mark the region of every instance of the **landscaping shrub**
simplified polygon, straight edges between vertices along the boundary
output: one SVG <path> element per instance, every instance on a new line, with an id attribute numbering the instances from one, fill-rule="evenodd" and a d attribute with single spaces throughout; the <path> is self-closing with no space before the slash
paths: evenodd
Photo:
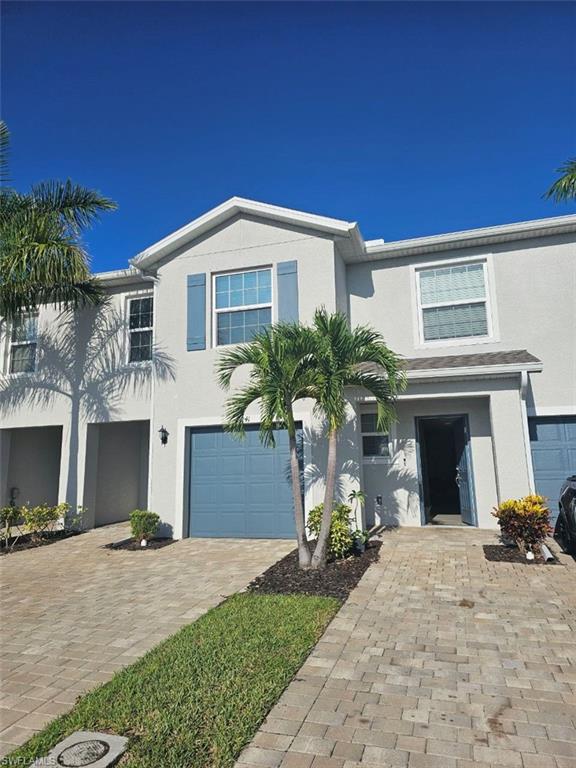
<path id="1" fill-rule="evenodd" d="M 31 535 L 33 539 L 41 539 L 45 533 L 55 530 L 57 524 L 63 521 L 65 515 L 69 508 L 69 505 L 63 504 L 52 506 L 45 503 L 44 504 L 33 506 L 22 506 L 19 510 L 24 522 L 24 530 Z"/>
<path id="2" fill-rule="evenodd" d="M 349 554 L 354 544 L 354 537 L 351 529 L 352 513 L 351 507 L 345 504 L 338 504 L 333 507 L 329 538 L 329 557 L 337 559 L 342 558 Z M 310 511 L 307 523 L 307 528 L 313 537 L 318 538 L 320 532 L 323 509 L 323 504 L 319 504 Z"/>
<path id="3" fill-rule="evenodd" d="M 160 522 L 159 514 L 146 510 L 137 510 L 130 512 L 130 520 L 132 535 L 135 539 L 148 541 L 154 537 L 158 530 Z"/>
<path id="4" fill-rule="evenodd" d="M 13 533 L 13 527 L 17 526 L 22 517 L 20 509 L 14 506 L 7 506 L 0 509 L 0 540 L 3 541 L 7 544 L 12 537 Z"/>
<path id="5" fill-rule="evenodd" d="M 512 499 L 502 502 L 493 512 L 499 523 L 502 536 L 516 543 L 522 551 L 538 548 L 548 535 L 552 533 L 550 522 L 550 514 L 544 497 L 537 495 L 529 495 L 521 499 Z"/>

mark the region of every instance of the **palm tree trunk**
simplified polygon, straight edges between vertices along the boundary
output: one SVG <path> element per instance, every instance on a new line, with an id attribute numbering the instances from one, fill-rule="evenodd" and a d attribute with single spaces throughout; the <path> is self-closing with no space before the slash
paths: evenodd
<path id="1" fill-rule="evenodd" d="M 323 569 L 326 565 L 330 530 L 335 487 L 336 471 L 337 449 L 337 429 L 331 428 L 328 434 L 328 450 L 325 493 L 323 507 L 322 522 L 317 544 L 312 559 L 312 569 Z"/>
<path id="2" fill-rule="evenodd" d="M 301 477 L 296 436 L 296 430 L 292 410 L 292 402 L 287 403 L 288 418 L 287 419 L 287 429 L 289 437 L 290 459 L 291 476 L 294 505 L 295 524 L 298 550 L 299 566 L 303 569 L 309 569 L 311 561 L 311 555 L 307 540 L 305 529 L 305 521 L 303 501 L 303 489 L 301 483 Z"/>

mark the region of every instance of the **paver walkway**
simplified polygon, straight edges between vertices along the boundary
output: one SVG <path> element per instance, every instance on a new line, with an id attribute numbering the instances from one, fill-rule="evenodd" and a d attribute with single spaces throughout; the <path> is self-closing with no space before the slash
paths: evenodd
<path id="1" fill-rule="evenodd" d="M 109 551 L 101 546 L 129 536 L 127 525 L 106 527 L 38 549 L 19 552 L 0 558 L 1 583 L 0 602 L 0 758 L 23 742 L 55 716 L 69 709 L 81 693 L 110 678 L 117 669 L 130 663 L 183 625 L 191 622 L 227 596 L 241 589 L 253 578 L 294 547 L 292 541 L 270 541 L 186 539 L 161 549 L 144 552 Z"/>
<path id="2" fill-rule="evenodd" d="M 495 542 L 495 534 L 473 529 L 404 529 L 384 534 L 380 561 L 369 569 L 239 761 L 238 766 L 282 766 L 286 768 L 363 768 L 367 766 L 425 768 L 576 768 L 576 562 L 562 555 L 562 566 L 534 566 L 487 562 L 481 544 Z"/>

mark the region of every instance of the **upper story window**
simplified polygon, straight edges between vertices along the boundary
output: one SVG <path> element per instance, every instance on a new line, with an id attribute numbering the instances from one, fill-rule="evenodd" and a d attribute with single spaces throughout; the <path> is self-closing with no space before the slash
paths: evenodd
<path id="1" fill-rule="evenodd" d="M 11 327 L 9 357 L 9 373 L 30 373 L 35 371 L 36 365 L 38 326 L 38 314 L 26 314 L 15 319 Z"/>
<path id="2" fill-rule="evenodd" d="M 217 275 L 214 278 L 214 320 L 216 345 L 226 345 L 250 341 L 256 333 L 270 326 L 272 319 L 272 269 L 261 269 Z"/>
<path id="3" fill-rule="evenodd" d="M 145 297 L 133 298 L 129 300 L 129 362 L 139 362 L 152 360 L 153 331 L 153 296 L 147 296 Z"/>
<path id="4" fill-rule="evenodd" d="M 490 336 L 486 271 L 486 262 L 477 262 L 442 266 L 426 269 L 422 269 L 417 272 L 419 305 L 422 341 L 427 342 L 448 339 L 457 339 Z"/>
<path id="5" fill-rule="evenodd" d="M 383 459 L 390 459 L 390 454 L 389 435 L 377 430 L 377 413 L 364 413 L 360 415 L 361 423 L 363 458 L 368 460 Z"/>

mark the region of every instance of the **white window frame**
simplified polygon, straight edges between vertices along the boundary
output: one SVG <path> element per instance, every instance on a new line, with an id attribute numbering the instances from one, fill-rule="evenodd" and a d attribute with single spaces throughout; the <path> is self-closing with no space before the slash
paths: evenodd
<path id="1" fill-rule="evenodd" d="M 271 265 L 263 265 L 265 266 L 245 267 L 238 269 L 212 273 L 211 290 L 212 300 L 211 304 L 212 308 L 212 333 L 213 347 L 229 347 L 246 342 L 240 342 L 229 344 L 218 344 L 217 326 L 217 315 L 226 312 L 234 312 L 270 308 L 271 314 L 271 323 L 274 323 L 275 292 L 274 277 L 275 271 Z M 247 305 L 241 305 L 233 307 L 228 307 L 216 308 L 216 278 L 249 272 L 259 272 L 261 271 L 270 271 L 271 293 L 271 297 L 270 302 Z"/>
<path id="2" fill-rule="evenodd" d="M 152 355 L 153 355 L 155 337 L 155 333 L 154 329 L 156 316 L 156 308 L 155 295 L 153 291 L 147 290 L 140 292 L 134 292 L 126 295 L 125 306 L 125 311 L 127 335 L 127 339 L 126 360 L 128 365 L 135 366 L 149 365 L 152 361 L 152 357 L 148 360 L 134 361 L 130 361 L 131 343 L 131 336 L 133 332 L 152 330 Z M 133 300 L 143 299 L 152 298 L 153 316 L 153 323 L 151 327 L 141 328 L 130 330 L 130 305 Z"/>
<path id="3" fill-rule="evenodd" d="M 25 313 L 27 316 L 36 318 L 36 335 L 34 341 L 13 342 L 12 336 L 14 325 L 11 321 L 6 327 L 7 335 L 6 374 L 11 377 L 28 376 L 36 373 L 38 360 L 38 335 L 39 311 Z M 35 348 L 34 355 L 34 366 L 32 371 L 11 371 L 12 357 L 13 347 L 31 346 L 33 344 Z"/>
<path id="4" fill-rule="evenodd" d="M 390 431 L 386 432 L 377 431 L 373 432 L 364 432 L 362 429 L 362 416 L 367 415 L 376 415 L 376 411 L 368 410 L 363 410 L 358 415 L 360 438 L 360 448 L 363 464 L 390 464 L 392 460 L 392 441 Z M 387 438 L 388 456 L 365 456 L 363 440 L 364 437 L 383 437 Z"/>
<path id="5" fill-rule="evenodd" d="M 414 305 L 414 328 L 415 332 L 414 345 L 416 349 L 426 349 L 438 347 L 444 347 L 465 346 L 490 343 L 499 341 L 498 327 L 494 304 L 492 300 L 494 293 L 494 282 L 492 254 L 442 260 L 411 265 L 411 282 Z M 427 270 L 451 266 L 476 264 L 483 264 L 485 293 L 485 297 L 481 299 L 465 299 L 435 304 L 422 304 L 421 297 L 419 273 Z M 486 308 L 487 328 L 487 334 L 480 336 L 473 336 L 428 340 L 424 339 L 423 310 L 427 308 L 472 304 L 473 303 L 484 303 Z"/>

